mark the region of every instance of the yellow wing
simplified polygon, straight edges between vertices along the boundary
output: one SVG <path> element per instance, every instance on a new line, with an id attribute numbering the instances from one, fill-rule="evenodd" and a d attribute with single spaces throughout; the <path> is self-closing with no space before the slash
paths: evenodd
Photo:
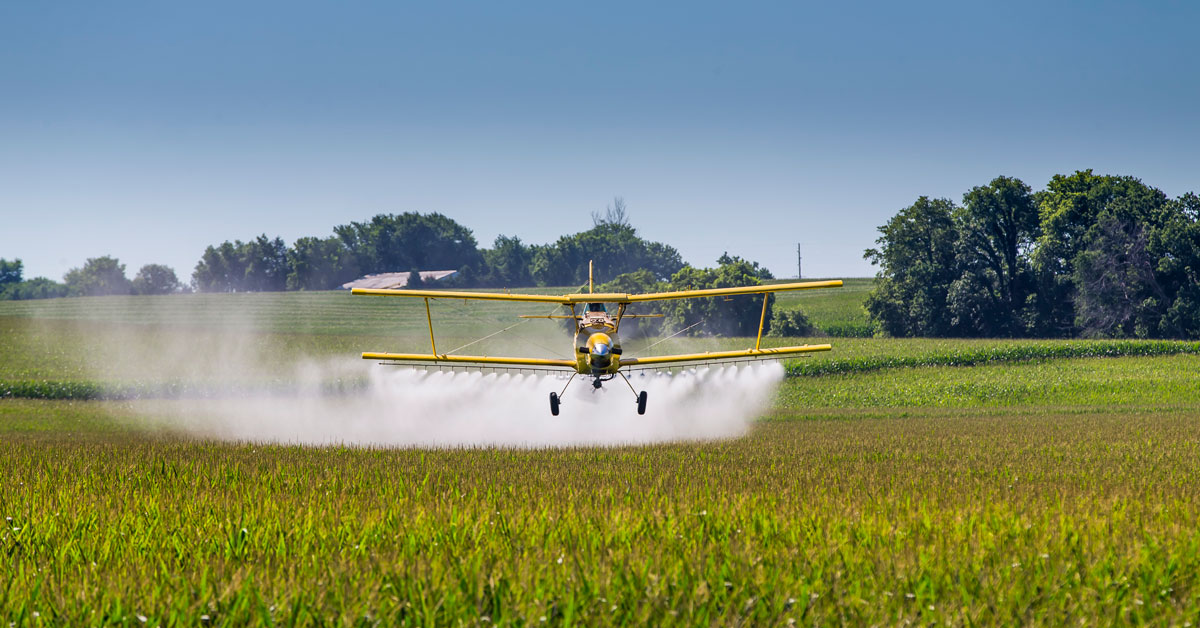
<path id="1" fill-rule="evenodd" d="M 820 288 L 840 287 L 844 284 L 841 280 L 822 281 L 759 285 L 739 287 L 693 290 L 640 294 L 616 293 L 592 293 L 561 295 L 539 295 L 460 291 L 371 289 L 356 288 L 351 291 L 355 295 L 371 295 L 428 298 L 464 299 L 551 303 L 566 305 L 591 302 L 628 303 L 678 299 L 746 295 Z"/>
<path id="2" fill-rule="evenodd" d="M 576 362 L 571 360 L 485 356 L 454 355 L 442 354 L 412 354 L 377 352 L 363 352 L 362 359 L 384 360 L 398 362 L 417 362 L 471 364 L 489 366 L 508 366 L 542 368 L 567 368 L 575 370 Z"/>
<path id="3" fill-rule="evenodd" d="M 693 298 L 758 294 L 787 291 L 833 287 L 841 287 L 844 283 L 840 280 L 804 282 L 747 286 L 741 287 L 692 290 L 643 294 L 637 295 L 625 295 L 624 302 L 639 302 Z"/>
<path id="4" fill-rule="evenodd" d="M 407 290 L 353 288 L 351 293 L 355 295 L 395 296 L 404 297 L 465 299 L 551 303 L 562 304 L 570 304 L 570 300 L 561 296 L 479 292 L 430 290 Z"/>
<path id="5" fill-rule="evenodd" d="M 749 360 L 771 360 L 790 355 L 794 355 L 831 350 L 831 345 L 827 344 L 772 348 L 725 351 L 632 358 L 622 358 L 619 363 L 623 367 L 640 367 L 693 362 L 711 362 Z"/>

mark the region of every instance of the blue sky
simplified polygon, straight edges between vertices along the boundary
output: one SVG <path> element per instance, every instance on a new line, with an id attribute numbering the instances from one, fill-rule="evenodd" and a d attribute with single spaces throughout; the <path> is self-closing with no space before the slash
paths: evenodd
<path id="1" fill-rule="evenodd" d="M 861 257 L 882 223 L 921 194 L 954 198 L 1000 174 L 1020 177 L 1037 190 L 1054 174 L 1082 169 L 1134 175 L 1174 196 L 1199 189 L 1200 155 L 1200 4 L 1183 2 L 955 2 L 936 3 L 373 3 L 367 2 L 207 3 L 0 3 L 0 257 L 24 259 L 27 275 L 60 276 L 89 257 L 111 254 L 126 262 L 130 277 L 142 263 L 167 263 L 187 278 L 206 245 L 266 233 L 290 241 L 379 213 L 440 211 L 473 229 L 482 247 L 502 233 L 538 244 L 591 226 L 590 213 L 622 195 L 641 234 L 676 246 L 688 262 L 708 266 L 724 251 L 761 261 L 780 276 L 795 275 L 795 243 L 804 243 L 806 276 L 867 276 L 874 271 Z"/>

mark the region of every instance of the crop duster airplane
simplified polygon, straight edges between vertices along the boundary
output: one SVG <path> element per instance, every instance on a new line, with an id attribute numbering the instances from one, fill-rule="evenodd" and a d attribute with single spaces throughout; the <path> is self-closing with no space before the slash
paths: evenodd
<path id="1" fill-rule="evenodd" d="M 637 392 L 623 371 L 668 368 L 675 366 L 768 360 L 776 360 L 782 357 L 831 350 L 829 344 L 760 348 L 769 293 L 842 286 L 841 280 L 792 283 L 640 294 L 592 292 L 591 266 L 589 263 L 589 294 L 542 295 L 433 290 L 353 289 L 351 294 L 421 298 L 425 301 L 431 344 L 431 354 L 364 352 L 361 358 L 407 364 L 465 365 L 485 369 L 502 368 L 566 371 L 574 371 L 562 391 L 549 394 L 551 414 L 558 416 L 563 393 L 577 375 L 591 377 L 593 387 L 599 389 L 603 383 L 619 376 L 635 394 L 638 414 L 644 414 L 648 396 L 646 391 Z M 429 306 L 429 299 L 452 299 L 550 303 L 570 308 L 570 315 L 525 316 L 521 318 L 574 319 L 575 329 L 572 353 L 576 359 L 550 359 L 462 355 L 437 352 Z M 661 314 L 625 314 L 629 304 L 679 299 L 752 295 L 763 294 L 763 306 L 755 345 L 752 349 L 643 357 L 623 357 L 618 333 L 623 319 L 642 317 L 661 317 Z M 615 306 L 615 316 L 608 306 Z"/>

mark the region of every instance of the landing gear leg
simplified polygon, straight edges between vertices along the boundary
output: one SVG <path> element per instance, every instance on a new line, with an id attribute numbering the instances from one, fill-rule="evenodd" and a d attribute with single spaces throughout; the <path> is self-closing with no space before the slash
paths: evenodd
<path id="1" fill-rule="evenodd" d="M 561 403 L 561 395 L 565 393 L 565 391 L 578 373 L 573 373 L 567 383 L 564 387 L 561 393 L 552 392 L 549 394 L 551 414 L 558 417 Z"/>
<path id="2" fill-rule="evenodd" d="M 637 411 L 639 415 L 644 415 L 646 409 L 648 397 L 647 391 L 643 391 L 639 393 L 634 389 L 631 383 L 623 373 L 618 373 L 627 384 L 632 392 L 634 392 L 637 404 Z"/>

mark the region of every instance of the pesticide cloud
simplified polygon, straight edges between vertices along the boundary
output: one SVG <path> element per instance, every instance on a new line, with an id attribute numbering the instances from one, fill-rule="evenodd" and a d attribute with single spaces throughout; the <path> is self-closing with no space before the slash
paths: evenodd
<path id="1" fill-rule="evenodd" d="M 152 392 L 131 402 L 141 428 L 222 440 L 312 445 L 336 444 L 383 447 L 542 447 L 638 444 L 737 437 L 745 432 L 751 420 L 765 412 L 784 373 L 776 363 L 734 367 L 706 367 L 674 374 L 631 374 L 634 388 L 649 392 L 647 414 L 637 415 L 634 392 L 618 377 L 593 390 L 590 378 L 577 377 L 565 392 L 559 417 L 550 415 L 548 393 L 562 391 L 568 379 L 557 375 L 426 371 L 378 364 L 357 358 L 360 351 L 377 347 L 379 339 L 357 340 L 356 336 L 327 337 L 266 327 L 253 313 L 223 304 L 220 310 L 203 311 L 165 301 L 164 311 L 141 308 L 139 323 L 78 322 L 71 334 L 88 342 L 79 349 L 95 382 L 147 384 Z M 513 344 L 477 348 L 484 353 L 499 354 L 530 347 L 528 337 Z M 54 345 L 69 323 L 56 323 L 43 333 L 47 346 Z M 395 347 L 425 340 L 396 336 L 385 341 Z M 532 333 L 532 341 L 550 343 L 542 332 Z"/>
<path id="2" fill-rule="evenodd" d="M 548 392 L 561 390 L 567 379 L 551 375 L 489 374 L 414 370 L 367 364 L 369 382 L 363 390 L 334 395 L 321 392 L 320 382 L 335 374 L 344 375 L 355 368 L 344 364 L 307 365 L 296 374 L 303 384 L 297 393 L 143 403 L 146 418 L 165 427 L 215 439 L 293 444 L 428 447 L 489 446 L 538 447 L 637 444 L 736 437 L 745 432 L 751 420 L 765 410 L 784 371 L 778 364 L 701 369 L 673 375 L 645 375 L 631 378 L 637 389 L 649 391 L 647 414 L 638 416 L 633 392 L 618 379 L 595 391 L 588 380 L 577 378 L 567 390 L 559 417 L 549 414 Z"/>

